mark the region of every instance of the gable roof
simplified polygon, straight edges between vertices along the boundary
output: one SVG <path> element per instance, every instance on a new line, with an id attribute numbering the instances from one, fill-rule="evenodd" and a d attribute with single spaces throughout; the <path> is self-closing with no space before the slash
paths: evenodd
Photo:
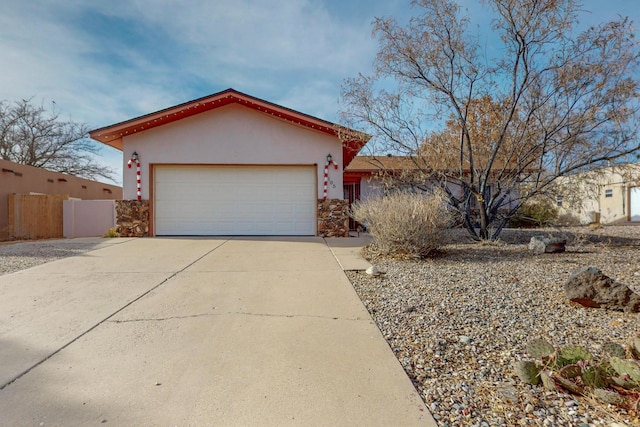
<path id="1" fill-rule="evenodd" d="M 234 103 L 268 114 L 278 119 L 287 121 L 297 125 L 304 126 L 336 137 L 345 134 L 354 136 L 343 141 L 343 163 L 348 165 L 370 138 L 370 136 L 300 112 L 239 92 L 230 88 L 223 91 L 171 107 L 111 125 L 90 131 L 90 138 L 120 150 L 123 148 L 122 138 L 141 132 L 217 108 Z"/>

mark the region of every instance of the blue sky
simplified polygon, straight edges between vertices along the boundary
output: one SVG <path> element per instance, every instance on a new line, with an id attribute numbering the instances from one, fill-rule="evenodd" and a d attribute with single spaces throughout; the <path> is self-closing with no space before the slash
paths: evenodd
<path id="1" fill-rule="evenodd" d="M 101 127 L 220 91 L 230 87 L 257 97 L 331 121 L 338 121 L 340 88 L 344 78 L 370 73 L 378 44 L 371 36 L 371 23 L 375 17 L 393 16 L 403 20 L 412 14 L 408 1 L 392 0 L 87 0 L 3 0 L 0 4 L 0 56 L 2 63 L 0 74 L 0 99 L 12 101 L 31 97 L 47 106 L 53 101 L 66 118 L 86 123 L 92 128 Z M 618 14 L 630 17 L 640 26 L 640 9 L 636 0 L 589 0 L 583 2 L 585 9 L 593 12 L 583 16 L 583 24 L 587 25 L 616 18 Z M 115 168 L 120 177 L 122 169 L 122 153 L 105 146 L 100 161 Z M 480 0 L 462 0 L 473 16 Z"/>

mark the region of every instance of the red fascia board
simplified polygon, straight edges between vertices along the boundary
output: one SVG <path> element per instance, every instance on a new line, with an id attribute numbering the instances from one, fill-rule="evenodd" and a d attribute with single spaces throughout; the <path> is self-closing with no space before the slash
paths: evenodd
<path id="1" fill-rule="evenodd" d="M 122 151 L 122 138 L 210 110 L 234 103 L 271 115 L 276 118 L 313 129 L 336 137 L 335 124 L 306 114 L 259 99 L 231 89 L 227 90 L 152 113 L 88 132 L 91 138 Z M 361 140 L 343 141 L 343 159 L 344 165 L 348 165 L 370 138 L 366 136 Z"/>
<path id="2" fill-rule="evenodd" d="M 230 89 L 224 91 L 135 118 L 90 131 L 91 138 L 109 145 L 112 140 L 155 127 L 159 126 L 232 103 L 236 103 L 277 117 L 333 135 L 336 134 L 333 123 L 280 106 Z"/>

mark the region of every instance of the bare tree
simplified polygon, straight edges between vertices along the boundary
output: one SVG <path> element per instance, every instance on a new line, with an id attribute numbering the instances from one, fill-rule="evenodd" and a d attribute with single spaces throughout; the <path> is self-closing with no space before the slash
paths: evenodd
<path id="1" fill-rule="evenodd" d="M 630 21 L 626 18 L 592 27 L 578 34 L 575 28 L 581 5 L 575 0 L 485 0 L 481 4 L 493 13 L 493 31 L 499 42 L 485 47 L 470 26 L 470 19 L 453 0 L 416 0 L 411 3 L 417 13 L 404 27 L 391 18 L 375 19 L 374 30 L 380 45 L 373 76 L 360 76 L 346 81 L 342 92 L 345 122 L 371 134 L 380 148 L 388 152 L 411 156 L 421 172 L 419 179 L 438 183 L 447 194 L 449 205 L 462 215 L 464 224 L 474 239 L 496 239 L 508 220 L 525 201 L 548 190 L 556 178 L 599 168 L 612 162 L 627 160 L 640 151 L 638 136 L 640 50 Z"/>
<path id="2" fill-rule="evenodd" d="M 88 129 L 84 124 L 61 120 L 59 112 L 55 111 L 48 113 L 43 106 L 36 106 L 29 100 L 23 100 L 13 103 L 4 101 L 0 102 L 0 158 L 22 164 L 38 167 L 91 179 L 105 178 L 112 181 L 114 172 L 108 167 L 98 164 L 95 160 L 100 150 L 87 136 Z"/>

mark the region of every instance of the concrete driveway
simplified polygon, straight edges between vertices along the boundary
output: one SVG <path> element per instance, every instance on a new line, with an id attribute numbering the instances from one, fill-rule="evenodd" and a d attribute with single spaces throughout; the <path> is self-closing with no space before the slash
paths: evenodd
<path id="1" fill-rule="evenodd" d="M 116 240 L 107 247 L 0 277 L 0 425 L 193 425 L 334 425 L 436 425 L 353 289 L 327 243 L 321 238 L 153 238 Z"/>

